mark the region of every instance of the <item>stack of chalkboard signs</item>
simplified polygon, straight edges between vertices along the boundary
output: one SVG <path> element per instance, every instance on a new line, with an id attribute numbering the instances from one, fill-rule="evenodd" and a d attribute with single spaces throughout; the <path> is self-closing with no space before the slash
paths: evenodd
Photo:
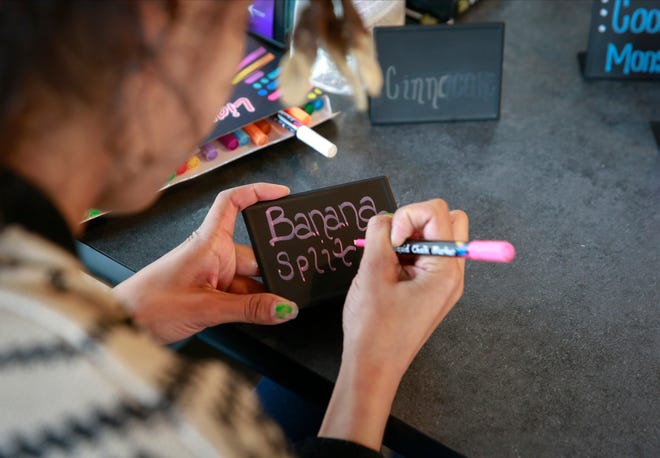
<path id="1" fill-rule="evenodd" d="M 384 86 L 380 97 L 371 99 L 369 113 L 371 122 L 375 124 L 447 121 L 486 120 L 499 119 L 504 33 L 504 23 L 483 24 L 387 27 L 374 27 L 374 35 L 379 61 L 384 75 Z"/>

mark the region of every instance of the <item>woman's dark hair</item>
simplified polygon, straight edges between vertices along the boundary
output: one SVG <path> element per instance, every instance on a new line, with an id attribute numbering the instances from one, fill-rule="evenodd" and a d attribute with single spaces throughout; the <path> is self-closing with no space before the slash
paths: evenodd
<path id="1" fill-rule="evenodd" d="M 5 151 L 11 149 L 13 141 L 22 133 L 27 118 L 38 103 L 29 89 L 39 85 L 60 96 L 61 108 L 66 109 L 66 100 L 97 102 L 112 89 L 112 85 L 122 73 L 137 65 L 149 55 L 150 51 L 142 31 L 137 2 L 129 1 L 49 0 L 0 0 L 0 150 Z M 174 18 L 176 2 L 163 2 L 164 6 Z"/>
<path id="2" fill-rule="evenodd" d="M 57 94 L 58 110 L 66 110 L 69 102 L 73 101 L 102 104 L 112 113 L 116 102 L 121 81 L 159 52 L 159 42 L 148 43 L 142 28 L 139 2 L 128 0 L 0 0 L 0 161 L 15 145 L 16 140 L 29 132 L 31 115 L 41 105 L 33 88 L 45 88 L 49 94 Z M 173 23 L 177 20 L 178 0 L 151 0 L 152 4 L 158 2 Z M 171 87 L 186 107 L 186 88 Z M 206 18 L 210 28 L 217 24 L 217 16 Z M 161 72 L 160 77 L 167 83 L 169 77 Z M 217 10 L 220 14 L 222 9 L 219 2 Z M 51 113 L 55 117 L 63 113 Z M 41 131 L 48 128 L 41 125 Z"/>

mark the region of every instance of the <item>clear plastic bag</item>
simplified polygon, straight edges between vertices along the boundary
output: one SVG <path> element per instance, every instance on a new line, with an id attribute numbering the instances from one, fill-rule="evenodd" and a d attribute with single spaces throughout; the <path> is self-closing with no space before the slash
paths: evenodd
<path id="1" fill-rule="evenodd" d="M 377 26 L 403 25 L 405 21 L 405 0 L 353 0 L 356 9 L 361 16 L 366 27 L 370 30 Z M 352 94 L 352 89 L 346 80 L 337 69 L 329 55 L 322 49 L 318 49 L 317 58 L 312 68 L 311 83 L 312 84 L 329 93 L 342 94 Z M 349 57 L 347 62 L 353 71 L 355 64 L 353 59 Z"/>

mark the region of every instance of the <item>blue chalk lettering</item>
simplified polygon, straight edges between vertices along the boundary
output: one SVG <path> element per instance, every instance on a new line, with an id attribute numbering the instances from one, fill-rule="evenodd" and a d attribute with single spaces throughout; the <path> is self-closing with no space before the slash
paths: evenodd
<path id="1" fill-rule="evenodd" d="M 628 30 L 630 18 L 626 15 L 623 16 L 621 25 L 618 20 L 620 13 L 621 6 L 622 0 L 616 0 L 614 6 L 612 18 L 612 28 L 615 32 L 620 34 L 624 33 Z M 623 0 L 624 6 L 627 7 L 629 6 L 629 0 Z"/>
<path id="2" fill-rule="evenodd" d="M 655 8 L 651 9 L 643 8 L 637 8 L 631 14 L 623 12 L 621 8 L 626 8 L 630 7 L 630 0 L 616 0 L 614 6 L 612 17 L 612 29 L 615 33 L 622 34 L 629 31 L 635 34 L 640 34 L 645 33 L 654 34 L 660 32 L 660 9 Z"/>
<path id="3" fill-rule="evenodd" d="M 610 43 L 607 48 L 607 52 L 605 70 L 609 74 L 612 70 L 613 66 L 619 66 L 623 65 L 623 74 L 628 75 L 631 71 L 634 73 L 660 73 L 660 50 L 637 50 L 633 49 L 632 43 L 627 43 L 619 52 L 614 44 Z"/>
<path id="4" fill-rule="evenodd" d="M 609 74 L 612 70 L 612 62 L 613 60 L 615 65 L 620 65 L 625 63 L 623 71 L 624 74 L 629 74 L 630 68 L 630 57 L 632 53 L 632 44 L 630 43 L 626 44 L 622 50 L 621 54 L 618 54 L 616 46 L 612 43 L 609 43 L 607 49 L 607 53 L 605 71 Z"/>

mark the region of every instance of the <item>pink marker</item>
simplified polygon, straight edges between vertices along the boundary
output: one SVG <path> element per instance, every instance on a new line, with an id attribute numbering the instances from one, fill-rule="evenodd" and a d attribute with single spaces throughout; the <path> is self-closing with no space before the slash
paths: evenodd
<path id="1" fill-rule="evenodd" d="M 414 240 L 406 240 L 405 243 L 395 248 L 395 252 L 399 254 L 425 255 L 436 256 L 461 257 L 468 259 L 481 261 L 507 263 L 512 261 L 515 257 L 515 249 L 512 244 L 506 241 L 480 241 L 480 240 L 469 242 L 436 241 Z M 353 245 L 363 248 L 365 245 L 365 239 L 355 239 Z"/>
<path id="2" fill-rule="evenodd" d="M 218 140 L 222 144 L 229 150 L 232 151 L 238 148 L 239 144 L 239 143 L 238 139 L 231 133 L 229 133 L 219 137 Z"/>

